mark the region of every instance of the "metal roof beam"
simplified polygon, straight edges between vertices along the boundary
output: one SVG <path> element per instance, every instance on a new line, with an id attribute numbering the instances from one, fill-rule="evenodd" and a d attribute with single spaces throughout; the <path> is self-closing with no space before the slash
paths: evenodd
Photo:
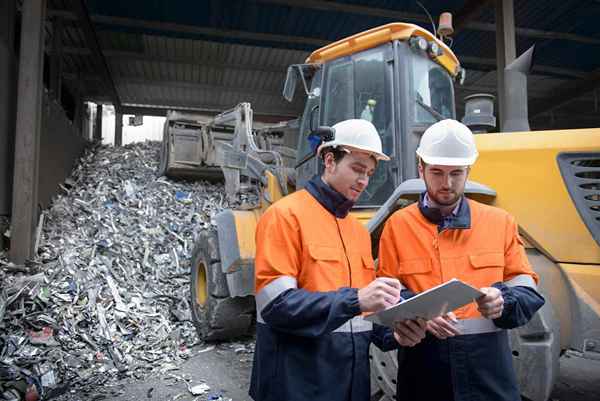
<path id="1" fill-rule="evenodd" d="M 548 112 L 553 110 L 587 94 L 595 90 L 600 87 L 600 69 L 597 69 L 590 73 L 583 79 L 567 82 L 557 87 L 552 91 L 552 95 L 549 97 L 535 101 L 531 101 L 529 108 L 530 109 L 529 118 L 534 118 L 540 114 Z"/>
<path id="2" fill-rule="evenodd" d="M 233 92 L 244 92 L 251 94 L 265 96 L 279 96 L 283 98 L 280 90 L 267 90 L 254 87 L 244 86 L 245 87 L 231 86 L 227 86 L 186 81 L 158 80 L 144 78 L 125 76 L 120 76 L 117 82 L 118 85 L 126 85 L 130 84 L 139 85 L 143 85 L 147 87 L 164 87 L 190 89 L 209 91 L 222 92 L 226 91 Z"/>
<path id="3" fill-rule="evenodd" d="M 336 12 L 387 18 L 387 19 L 404 20 L 408 19 L 420 22 L 430 23 L 429 18 L 422 14 L 411 13 L 389 9 L 377 8 L 366 6 L 343 3 L 339 3 L 334 1 L 310 0 L 304 0 L 300 1 L 294 0 L 256 0 L 259 2 L 286 6 L 294 8 L 303 8 L 321 11 L 331 11 Z"/>
<path id="4" fill-rule="evenodd" d="M 158 56 L 128 51 L 104 50 L 104 55 L 107 59 L 120 61 L 135 60 L 153 62 L 164 62 L 178 64 L 196 64 L 204 66 L 222 69 L 228 69 L 248 71 L 280 73 L 285 75 L 288 65 L 274 66 L 268 66 L 257 64 L 235 64 L 204 61 L 197 58 L 186 56 Z M 533 71 L 542 74 L 548 74 L 568 77 L 579 78 L 584 78 L 587 73 L 580 71 L 551 66 L 539 65 L 534 65 Z M 467 56 L 460 56 L 459 59 L 462 64 L 484 67 L 483 71 L 491 71 L 496 69 L 496 59 Z M 91 51 L 87 48 L 71 47 L 66 47 L 62 49 L 63 54 L 76 55 L 91 55 Z M 300 56 L 300 60 L 306 57 Z"/>
<path id="5" fill-rule="evenodd" d="M 178 88 L 211 91 L 216 93 L 227 92 L 238 92 L 244 95 L 255 95 L 281 97 L 281 93 L 278 89 L 272 90 L 267 90 L 246 86 L 242 87 L 236 86 L 227 86 L 186 81 L 164 80 L 156 80 L 134 76 L 120 76 L 117 85 L 129 85 L 127 84 L 142 85 L 147 87 Z M 457 91 L 472 91 L 490 93 L 496 93 L 496 87 L 492 85 L 479 85 L 475 84 L 471 85 L 465 84 L 465 85 L 455 87 Z M 101 77 L 95 74 L 87 74 L 79 75 L 68 72 L 63 75 L 66 80 L 100 81 Z M 530 91 L 530 95 L 537 97 L 545 97 L 547 92 L 535 91 Z"/>
<path id="6" fill-rule="evenodd" d="M 220 62 L 205 61 L 200 58 L 189 56 L 166 56 L 150 55 L 136 52 L 126 51 L 105 50 L 103 53 L 106 58 L 112 61 L 128 61 L 132 60 L 152 62 L 161 62 L 177 64 L 199 65 L 213 68 L 238 70 L 285 74 L 287 70 L 287 65 L 276 66 L 270 65 L 248 64 L 235 64 Z M 88 48 L 67 47 L 62 49 L 64 54 L 79 55 L 92 55 Z"/>
<path id="7" fill-rule="evenodd" d="M 166 116 L 166 111 L 171 110 L 192 113 L 198 113 L 217 114 L 232 107 L 231 103 L 227 105 L 223 104 L 215 104 L 199 106 L 179 105 L 166 106 L 166 105 L 155 106 L 151 105 L 132 105 L 124 104 L 122 109 L 124 114 L 128 114 L 154 116 Z M 286 110 L 282 109 L 278 110 L 274 110 L 270 108 L 266 113 L 259 110 L 253 109 L 253 114 L 255 118 L 263 116 L 274 117 L 280 117 L 286 119 L 293 118 L 297 118 L 299 115 L 292 110 Z"/>
<path id="8" fill-rule="evenodd" d="M 208 91 L 214 91 L 215 93 L 230 92 L 239 92 L 243 94 L 252 95 L 282 97 L 280 89 L 268 90 L 246 86 L 242 87 L 236 86 L 227 86 L 186 81 L 160 80 L 156 80 L 144 78 L 140 78 L 137 76 L 120 76 L 117 85 L 142 85 L 146 87 L 178 88 Z M 100 76 L 93 74 L 87 74 L 79 76 L 72 73 L 64 73 L 64 79 L 71 80 L 82 79 L 88 81 L 97 81 L 102 80 Z"/>
<path id="9" fill-rule="evenodd" d="M 351 5 L 332 1 L 314 0 L 305 0 L 301 1 L 291 0 L 256 0 L 260 2 L 265 3 L 284 5 L 296 8 L 316 9 L 322 11 L 333 11 L 337 12 L 382 17 L 390 20 L 410 20 L 430 24 L 429 19 L 424 15 L 404 12 L 390 9 L 376 8 L 367 6 Z M 568 33 L 558 32 L 553 32 L 541 30 L 515 27 L 515 31 L 518 36 L 528 37 L 542 39 L 558 39 L 590 44 L 600 44 L 600 39 Z M 492 32 L 496 32 L 496 25 L 493 23 L 486 23 L 471 21 L 467 19 L 475 19 L 481 9 L 477 9 L 478 5 L 472 5 L 466 4 L 458 13 L 464 13 L 467 21 L 463 24 L 458 25 L 460 19 L 456 18 L 457 24 L 461 30 L 472 30 Z M 480 1 L 472 1 L 472 3 L 487 3 L 491 0 L 482 0 Z"/>
<path id="10" fill-rule="evenodd" d="M 544 74 L 548 74 L 561 76 L 575 78 L 582 78 L 586 76 L 585 72 L 581 71 L 551 66 L 541 65 L 533 65 L 533 73 Z M 495 59 L 469 56 L 460 56 L 459 59 L 462 65 L 470 65 L 484 67 L 484 71 L 495 71 L 497 66 Z M 467 76 L 468 78 L 468 71 Z"/>
<path id="11" fill-rule="evenodd" d="M 488 85 L 474 84 L 470 85 L 466 84 L 461 86 L 457 86 L 455 89 L 456 92 L 466 92 L 487 93 L 497 95 L 497 87 L 494 85 Z M 537 90 L 538 91 L 530 90 L 529 93 L 531 98 L 543 98 L 547 95 L 547 91 L 543 91 Z"/>
<path id="12" fill-rule="evenodd" d="M 131 18 L 97 15 L 92 15 L 92 22 L 99 24 L 113 25 L 167 32 L 183 33 L 227 38 L 232 39 L 251 40 L 282 43 L 288 44 L 293 43 L 293 44 L 308 45 L 318 47 L 323 47 L 332 41 L 315 38 L 297 36 L 244 31 L 223 29 L 181 24 L 169 22 L 135 19 Z"/>
<path id="13" fill-rule="evenodd" d="M 117 91 L 108 65 L 102 53 L 97 36 L 86 6 L 84 0 L 67 0 L 66 3 L 70 5 L 69 9 L 74 10 L 74 13 L 82 30 L 87 45 L 91 51 L 96 65 L 100 68 L 100 72 L 107 89 L 114 103 L 114 107 L 118 110 L 121 105 L 119 95 Z"/>
<path id="14" fill-rule="evenodd" d="M 467 0 L 461 9 L 454 13 L 453 19 L 454 21 L 454 34 L 458 33 L 459 31 L 464 29 L 470 22 L 474 20 L 480 15 L 484 8 L 490 5 L 493 0 Z"/>
<path id="15" fill-rule="evenodd" d="M 515 27 L 515 32 L 517 36 L 548 40 L 563 40 L 577 42 L 587 44 L 593 44 L 597 45 L 600 44 L 600 39 L 569 33 L 549 31 L 534 29 Z M 476 22 L 467 23 L 466 29 L 495 32 L 495 25 L 493 24 Z"/>
<path id="16" fill-rule="evenodd" d="M 159 21 L 141 20 L 130 18 L 99 15 L 91 15 L 91 20 L 95 23 L 178 33 L 184 33 L 236 39 L 246 39 L 279 43 L 290 43 L 320 47 L 332 42 L 328 40 L 288 35 L 270 34 L 254 32 L 203 27 Z M 263 2 L 285 5 L 292 7 L 314 9 L 380 17 L 390 20 L 407 20 L 429 24 L 429 19 L 423 15 L 393 10 L 337 3 L 329 1 L 309 0 L 298 2 L 291 0 L 257 0 Z M 564 40 L 589 44 L 600 44 L 600 39 L 569 33 L 515 27 L 515 31 L 517 36 L 549 40 Z M 471 30 L 491 32 L 495 32 L 496 28 L 495 24 L 471 21 L 464 24 L 463 30 Z M 49 16 L 60 16 L 65 19 L 75 19 L 74 13 L 64 10 L 49 10 Z"/>

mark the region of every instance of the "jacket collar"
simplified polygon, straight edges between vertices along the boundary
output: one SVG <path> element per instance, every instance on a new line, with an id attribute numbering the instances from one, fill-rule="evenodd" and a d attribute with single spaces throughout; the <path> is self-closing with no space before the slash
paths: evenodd
<path id="1" fill-rule="evenodd" d="M 444 217 L 438 208 L 429 207 L 428 205 L 424 203 L 426 192 L 421 194 L 418 205 L 421 214 L 430 222 L 438 226 L 439 231 L 446 229 L 467 229 L 471 228 L 471 216 L 469 204 L 465 196 L 463 194 L 458 207 L 451 215 Z"/>
<path id="2" fill-rule="evenodd" d="M 338 218 L 345 218 L 348 214 L 354 205 L 354 202 L 348 199 L 324 182 L 319 175 L 315 175 L 306 184 L 305 189 L 327 210 Z"/>

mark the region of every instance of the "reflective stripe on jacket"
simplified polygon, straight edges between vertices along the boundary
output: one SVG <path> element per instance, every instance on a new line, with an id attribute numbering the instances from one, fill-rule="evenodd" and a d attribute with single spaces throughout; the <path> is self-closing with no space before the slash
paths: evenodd
<path id="1" fill-rule="evenodd" d="M 449 227 L 440 229 L 437 224 L 426 217 L 430 211 L 416 203 L 394 213 L 386 223 L 379 244 L 379 276 L 398 277 L 407 289 L 407 295 L 421 292 L 453 278 L 458 278 L 478 288 L 493 286 L 500 289 L 504 298 L 503 316 L 493 321 L 483 319 L 474 302 L 456 311 L 461 326 L 473 328 L 461 336 L 440 340 L 430 334 L 417 346 L 405 349 L 403 358 L 399 352 L 398 389 L 398 400 L 426 399 L 433 401 L 473 401 L 477 400 L 518 401 L 520 398 L 506 331 L 502 330 L 525 325 L 545 301 L 536 289 L 538 277 L 529 264 L 514 219 L 506 211 L 463 198 L 458 214 Z"/>
<path id="2" fill-rule="evenodd" d="M 324 207 L 307 190 L 301 190 L 279 201 L 269 208 L 259 221 L 256 234 L 257 249 L 255 263 L 257 318 L 257 340 L 251 382 L 250 394 L 255 401 L 292 401 L 296 400 L 327 401 L 369 400 L 370 383 L 368 349 L 371 342 L 375 342 L 380 348 L 389 349 L 396 346 L 391 331 L 364 321 L 360 315 L 357 291 L 376 278 L 369 235 L 365 228 L 353 217 L 337 218 Z"/>

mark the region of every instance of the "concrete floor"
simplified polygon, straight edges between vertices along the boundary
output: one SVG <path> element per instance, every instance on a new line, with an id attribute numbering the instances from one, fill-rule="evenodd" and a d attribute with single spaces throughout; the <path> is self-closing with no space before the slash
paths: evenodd
<path id="1" fill-rule="evenodd" d="M 596 401 L 600 400 L 600 360 L 593 360 L 585 359 L 567 354 L 561 358 L 560 374 L 551 397 L 551 401 Z"/>
<path id="2" fill-rule="evenodd" d="M 191 386 L 204 383 L 211 388 L 202 396 L 193 396 L 184 381 L 175 382 L 165 373 L 143 381 L 122 382 L 114 389 L 124 391 L 118 396 L 102 398 L 106 400 L 127 401 L 155 400 L 202 401 L 222 397 L 222 401 L 252 401 L 247 393 L 252 365 L 252 354 L 243 349 L 254 342 L 250 339 L 239 343 L 225 343 L 214 346 L 201 346 L 193 350 L 192 357 L 181 366 L 179 370 L 169 372 L 176 376 L 188 378 Z M 552 395 L 551 401 L 600 401 L 600 361 L 583 359 L 576 356 L 568 355 L 561 359 L 561 373 Z M 94 399 L 92 395 L 82 397 L 76 394 L 60 397 L 60 401 L 69 401 Z"/>

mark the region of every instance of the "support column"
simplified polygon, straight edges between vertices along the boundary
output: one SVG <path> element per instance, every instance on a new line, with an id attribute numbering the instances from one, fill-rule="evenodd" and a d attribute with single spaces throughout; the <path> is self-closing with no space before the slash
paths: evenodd
<path id="1" fill-rule="evenodd" d="M 12 201 L 12 188 L 14 153 L 14 138 L 16 109 L 15 101 L 17 73 L 16 68 L 17 64 L 14 50 L 15 36 L 16 4 L 16 0 L 1 0 L 0 5 L 0 127 L 0 216 L 10 214 Z M 3 232 L 0 226 L 0 242 Z"/>
<path id="2" fill-rule="evenodd" d="M 114 146 L 122 146 L 122 141 L 123 119 L 123 114 L 116 111 L 115 116 L 115 131 L 114 142 Z"/>
<path id="3" fill-rule="evenodd" d="M 83 136 L 83 118 L 84 106 L 83 101 L 79 93 L 74 94 L 75 100 L 75 108 L 73 120 L 73 125 L 80 136 Z"/>
<path id="4" fill-rule="evenodd" d="M 38 182 L 42 104 L 43 94 L 43 62 L 46 4 L 46 0 L 24 0 L 22 4 L 22 17 L 17 102 L 17 111 L 15 140 L 14 183 L 12 208 L 11 233 L 11 245 L 10 256 L 12 261 L 19 264 L 33 257 L 34 238 L 37 219 Z"/>
<path id="5" fill-rule="evenodd" d="M 498 120 L 499 129 L 502 130 L 501 122 L 503 118 L 506 107 L 506 95 L 504 91 L 504 68 L 514 60 L 516 56 L 515 25 L 514 22 L 514 9 L 513 0 L 496 0 L 495 10 L 496 26 L 496 45 L 497 67 L 498 112 Z"/>
<path id="6" fill-rule="evenodd" d="M 102 104 L 97 104 L 96 111 L 96 121 L 94 133 L 94 141 L 101 141 L 102 139 L 102 120 L 103 108 Z"/>
<path id="7" fill-rule="evenodd" d="M 61 99 L 61 86 L 62 64 L 62 46 L 63 26 L 63 22 L 60 17 L 56 17 L 53 22 L 53 27 L 52 50 L 50 61 L 50 91 L 60 104 Z"/>
<path id="8" fill-rule="evenodd" d="M 86 120 L 87 107 L 84 103 L 83 96 L 84 91 L 83 80 L 81 76 L 81 72 L 79 72 L 77 82 L 75 90 L 74 96 L 76 100 L 75 108 L 75 112 L 73 122 L 78 133 L 88 141 L 91 141 L 93 136 L 93 132 L 89 132 L 88 128 L 84 129 L 84 124 Z"/>

